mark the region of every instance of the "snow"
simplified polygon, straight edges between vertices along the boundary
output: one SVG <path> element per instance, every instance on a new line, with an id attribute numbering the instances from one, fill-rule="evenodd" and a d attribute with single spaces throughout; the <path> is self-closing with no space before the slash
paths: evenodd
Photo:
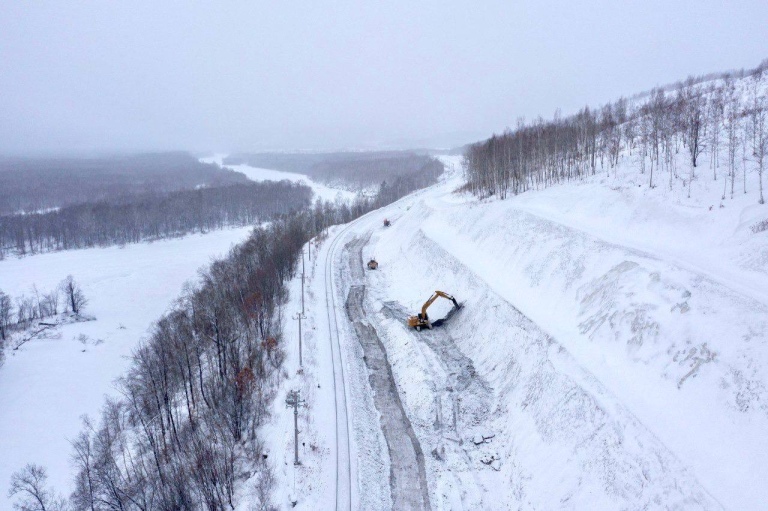
<path id="1" fill-rule="evenodd" d="M 11 474 L 28 463 L 40 464 L 48 468 L 49 482 L 60 492 L 66 495 L 71 487 L 72 470 L 69 461 L 71 450 L 69 442 L 81 430 L 81 415 L 97 417 L 106 395 L 116 396 L 112 382 L 128 368 L 131 351 L 151 326 L 181 293 L 184 283 L 195 278 L 196 272 L 213 258 L 224 255 L 230 246 L 246 238 L 250 228 L 236 228 L 176 239 L 116 247 L 68 251 L 0 261 L 0 289 L 11 296 L 30 295 L 32 284 L 42 291 L 51 290 L 70 273 L 79 282 L 90 302 L 86 312 L 96 317 L 96 321 L 63 326 L 55 338 L 28 342 L 17 352 L 8 350 L 5 363 L 0 370 L 0 508 L 10 507 L 6 490 Z M 234 167 L 253 181 L 286 179 L 310 185 L 316 195 L 325 200 L 350 200 L 355 194 L 313 182 L 306 176 L 240 165 Z M 222 164 L 223 154 L 200 160 Z M 85 347 L 77 339 L 82 333 L 90 339 Z"/>
<path id="2" fill-rule="evenodd" d="M 203 163 L 214 163 L 222 167 L 225 167 L 244 174 L 251 180 L 256 181 L 277 181 L 286 180 L 307 185 L 312 189 L 316 197 L 326 201 L 333 202 L 337 200 L 346 201 L 350 201 L 355 198 L 356 194 L 347 190 L 339 188 L 333 188 L 312 180 L 309 176 L 302 174 L 255 167 L 246 164 L 232 165 L 226 165 L 222 162 L 226 156 L 225 154 L 219 154 L 201 159 Z"/>
<path id="3" fill-rule="evenodd" d="M 331 228 L 327 240 L 312 243 L 312 258 L 306 249 L 305 319 L 303 323 L 303 368 L 299 368 L 298 351 L 298 324 L 293 318 L 301 309 L 301 282 L 298 277 L 289 284 L 290 300 L 284 310 L 284 346 L 288 355 L 284 365 L 286 377 L 272 411 L 273 419 L 262 431 L 270 456 L 274 456 L 278 484 L 274 502 L 282 509 L 289 509 L 292 495 L 297 501 L 296 510 L 332 509 L 337 502 L 340 509 L 354 509 L 391 508 L 388 486 L 389 463 L 386 444 L 379 427 L 379 416 L 373 404 L 367 374 L 361 364 L 362 350 L 358 344 L 346 342 L 338 353 L 335 343 L 337 327 L 341 341 L 349 339 L 351 326 L 345 320 L 342 297 L 334 282 L 341 280 L 341 246 L 349 226 Z M 301 466 L 293 466 L 293 411 L 284 407 L 284 398 L 288 390 L 300 389 L 307 406 L 299 412 Z M 371 223 L 374 213 L 351 224 Z M 342 366 L 347 384 L 342 388 L 340 381 Z M 335 411 L 344 405 L 343 400 L 347 403 L 346 410 Z M 337 415 L 344 423 L 337 427 Z"/>
<path id="4" fill-rule="evenodd" d="M 29 295 L 32 284 L 45 291 L 52 289 L 70 273 L 81 286 L 90 303 L 85 312 L 96 317 L 96 321 L 66 325 L 59 330 L 60 338 L 30 341 L 17 351 L 7 350 L 5 363 L 0 369 L 0 503 L 1 509 L 10 509 L 7 490 L 11 474 L 29 462 L 47 466 L 50 483 L 61 493 L 68 494 L 73 474 L 69 461 L 72 441 L 81 429 L 81 416 L 85 414 L 97 419 L 106 394 L 116 398 L 113 381 L 127 369 L 132 350 L 148 329 L 180 294 L 184 283 L 195 278 L 196 271 L 207 264 L 213 256 L 222 256 L 231 245 L 245 239 L 250 229 L 236 228 L 176 239 L 116 247 L 66 251 L 0 261 L 0 288 L 10 296 Z M 83 333 L 92 340 L 85 347 L 76 339 Z M 93 343 L 98 339 L 105 341 L 97 346 Z"/>
<path id="5" fill-rule="evenodd" d="M 583 182 L 564 184 L 499 201 L 456 194 L 462 183 L 459 158 L 445 157 L 449 170 L 438 184 L 330 232 L 306 261 L 303 369 L 298 367 L 296 312 L 300 310 L 301 280 L 290 282 L 290 302 L 283 308 L 285 373 L 271 420 L 261 432 L 278 481 L 274 500 L 280 509 L 308 509 L 348 508 L 389 509 L 396 500 L 390 471 L 397 458 L 381 429 L 384 422 L 398 419 L 378 411 L 361 344 L 344 308 L 351 287 L 365 285 L 363 305 L 367 323 L 384 347 L 393 383 L 423 455 L 431 509 L 762 509 L 768 498 L 768 394 L 768 232 L 754 233 L 750 227 L 768 218 L 768 208 L 756 205 L 754 174 L 748 173 L 750 192 L 721 201 L 723 183 L 702 175 L 693 183 L 690 200 L 678 180 L 670 190 L 660 173 L 658 186 L 650 190 L 631 157 Z M 97 322 L 65 326 L 60 340 L 30 342 L 0 370 L 0 481 L 29 460 L 47 465 L 59 489 L 66 487 L 68 440 L 79 430 L 78 414 L 96 412 L 111 380 L 127 366 L 124 356 L 209 254 L 246 233 L 223 233 L 113 249 L 58 253 L 0 262 L 0 287 L 12 295 L 27 291 L 32 283 L 46 290 L 70 273 L 83 284 Z M 464 306 L 434 331 L 411 331 L 403 323 L 437 289 L 453 294 Z M 307 406 L 299 410 L 301 466 L 293 466 L 293 413 L 283 403 L 288 390 L 300 389 Z M 451 311 L 451 303 L 439 299 L 429 311 L 433 320 Z M 354 256 L 362 265 L 372 256 L 380 263 L 377 271 L 353 271 Z M 73 338 L 82 332 L 105 343 L 83 349 Z M 249 168 L 250 178 L 282 177 Z M 393 226 L 381 227 L 386 216 Z M 20 434 L 18 424 L 30 425 Z"/>
<path id="6" fill-rule="evenodd" d="M 41 215 L 54 212 L 59 211 L 60 207 L 49 207 L 51 208 L 46 208 L 30 211 L 20 210 L 14 213 L 14 215 Z"/>
<path id="7" fill-rule="evenodd" d="M 704 509 L 722 504 L 739 509 L 759 509 L 767 498 L 761 482 L 768 478 L 765 393 L 768 307 L 766 265 L 755 263 L 754 253 L 765 253 L 768 241 L 751 233 L 749 226 L 768 215 L 768 211 L 757 206 L 754 194 L 710 207 L 707 199 L 720 194 L 702 184 L 688 202 L 662 190 L 639 188 L 620 175 L 528 193 L 507 201 L 462 200 L 447 193 L 460 184 L 448 185 L 415 203 L 371 251 L 378 255 L 384 281 L 381 301 L 398 299 L 413 310 L 434 288 L 445 287 L 466 273 L 449 291 L 463 300 L 470 288 L 480 286 L 478 300 L 465 311 L 485 315 L 487 325 L 475 333 L 460 325 L 453 326 L 467 336 L 461 344 L 473 360 L 488 359 L 492 368 L 519 358 L 519 353 L 505 357 L 500 345 L 516 342 L 511 318 L 499 317 L 499 311 L 512 305 L 536 325 L 526 326 L 548 334 L 566 359 L 566 369 L 546 358 L 566 375 L 600 383 L 597 389 L 579 389 L 619 411 L 610 419 L 626 432 L 628 422 L 637 428 L 636 437 L 645 447 L 635 462 L 646 463 L 651 452 L 676 469 L 659 474 L 661 499 L 694 498 Z M 663 485 L 669 479 L 683 486 L 679 497 Z M 420 377 L 403 375 L 403 387 L 411 387 Z M 523 467 L 530 476 L 544 467 Z M 649 492 L 626 504 L 639 505 Z M 499 395 L 499 402 L 509 405 L 508 396 Z M 523 411 L 512 409 L 508 420 Z M 569 459 L 559 452 L 561 466 Z M 657 438 L 662 443 L 649 448 Z"/>
<path id="8" fill-rule="evenodd" d="M 682 187 L 649 189 L 628 158 L 619 167 L 584 182 L 565 184 L 504 200 L 481 200 L 453 193 L 461 184 L 459 159 L 448 158 L 452 171 L 436 186 L 416 194 L 331 234 L 343 236 L 341 244 L 370 237 L 362 252 L 362 262 L 375 255 L 380 269 L 365 272 L 365 310 L 384 346 L 399 393 L 425 456 L 432 509 L 762 509 L 768 497 L 763 483 L 768 476 L 768 408 L 766 404 L 768 314 L 767 279 L 768 233 L 752 233 L 751 226 L 768 217 L 768 210 L 756 204 L 755 192 L 721 201 L 722 182 L 695 181 L 690 200 Z M 350 419 L 356 436 L 357 480 L 362 505 L 387 508 L 392 488 L 370 481 L 388 473 L 389 452 L 382 448 L 381 422 L 385 419 L 372 407 L 360 345 L 353 329 L 341 327 L 347 366 L 351 384 Z M 305 344 L 304 384 L 321 383 L 309 403 L 307 429 L 322 455 L 308 457 L 303 468 L 327 489 L 334 484 L 332 416 L 328 411 L 326 356 L 319 344 Z M 405 328 L 404 316 L 417 310 L 436 288 L 452 293 L 465 305 L 442 328 L 418 333 Z M 298 484 L 299 508 L 312 509 L 329 504 L 321 490 Z M 337 258 L 335 293 L 341 302 L 354 279 L 344 268 L 348 246 Z M 306 315 L 319 326 L 327 311 L 324 302 L 311 302 Z M 429 310 L 433 319 L 448 312 L 451 304 L 439 301 Z M 284 431 L 286 459 L 291 451 L 290 426 Z M 393 219 L 392 228 L 381 228 L 382 217 Z M 308 283 L 310 290 L 318 286 L 317 274 Z"/>
<path id="9" fill-rule="evenodd" d="M 730 202 L 724 209 L 675 204 L 629 186 L 617 192 L 597 182 L 581 186 L 565 186 L 508 201 L 478 206 L 472 213 L 456 212 L 422 227 L 429 237 L 471 267 L 494 290 L 557 339 L 579 363 L 602 383 L 679 459 L 720 502 L 738 509 L 759 509 L 767 498 L 761 482 L 768 478 L 765 392 L 767 307 L 765 266 L 754 265 L 747 254 L 754 249 L 766 250 L 766 238 L 746 234 L 746 226 L 761 214 L 747 199 Z"/>

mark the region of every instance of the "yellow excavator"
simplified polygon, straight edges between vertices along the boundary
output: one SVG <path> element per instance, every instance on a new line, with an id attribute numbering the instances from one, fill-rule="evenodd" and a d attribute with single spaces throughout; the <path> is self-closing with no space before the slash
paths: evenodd
<path id="1" fill-rule="evenodd" d="M 408 326 L 415 328 L 418 332 L 423 328 L 431 329 L 434 326 L 439 326 L 438 322 L 442 323 L 442 320 L 437 320 L 434 325 L 428 317 L 427 310 L 434 302 L 437 298 L 442 297 L 452 301 L 457 311 L 461 306 L 457 300 L 452 296 L 442 291 L 436 290 L 435 292 L 423 305 L 420 313 L 415 316 L 409 316 L 407 320 Z"/>

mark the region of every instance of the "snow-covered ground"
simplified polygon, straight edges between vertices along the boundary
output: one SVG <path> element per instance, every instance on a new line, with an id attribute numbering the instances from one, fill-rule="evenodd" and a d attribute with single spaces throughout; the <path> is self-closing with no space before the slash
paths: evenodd
<path id="1" fill-rule="evenodd" d="M 12 472 L 31 462 L 47 467 L 51 484 L 64 494 L 71 488 L 70 441 L 81 430 L 81 415 L 97 416 L 106 395 L 114 395 L 112 382 L 128 368 L 131 351 L 150 326 L 180 294 L 184 283 L 195 278 L 196 272 L 213 258 L 224 254 L 231 245 L 245 239 L 250 229 L 237 228 L 190 236 L 179 239 L 115 247 L 60 252 L 0 261 L 0 289 L 12 297 L 31 294 L 33 285 L 43 292 L 52 289 L 70 273 L 81 284 L 89 303 L 87 313 L 96 317 L 96 321 L 62 326 L 53 339 L 30 341 L 17 351 L 8 350 L 6 361 L 0 372 L 0 508 L 10 507 L 10 501 L 6 501 L 7 487 Z M 307 176 L 240 165 L 233 168 L 253 180 L 289 180 L 310 185 L 316 195 L 325 200 L 350 200 L 355 194 L 313 182 Z M 222 154 L 201 161 L 221 163 Z M 85 346 L 77 339 L 83 334 L 89 339 Z"/>
<path id="2" fill-rule="evenodd" d="M 97 320 L 60 327 L 57 338 L 28 342 L 17 351 L 7 350 L 5 363 L 0 369 L 0 509 L 11 509 L 11 502 L 5 499 L 11 474 L 28 463 L 37 463 L 47 467 L 51 483 L 63 494 L 71 489 L 70 442 L 81 429 L 80 416 L 87 414 L 96 419 L 106 396 L 116 394 L 112 383 L 128 366 L 131 352 L 148 328 L 179 295 L 185 282 L 195 278 L 197 270 L 247 236 L 249 228 L 237 228 L 169 240 L 115 247 L 67 251 L 0 261 L 0 289 L 12 296 L 30 295 L 32 284 L 45 291 L 52 289 L 70 273 L 81 286 L 89 302 L 86 312 Z M 85 346 L 77 338 L 85 334 L 89 340 Z"/>
<path id="3" fill-rule="evenodd" d="M 450 170 L 439 183 L 347 225 L 333 228 L 307 261 L 303 370 L 298 370 L 298 322 L 291 318 L 300 308 L 301 280 L 291 282 L 291 298 L 284 310 L 286 362 L 282 392 L 273 406 L 273 420 L 261 431 L 278 480 L 275 503 L 283 509 L 334 509 L 388 509 L 409 490 L 391 476 L 408 472 L 382 428 L 395 424 L 412 431 L 422 458 L 431 509 L 763 509 L 768 497 L 763 481 L 768 480 L 768 394 L 768 232 L 753 233 L 752 226 L 768 217 L 768 208 L 756 205 L 755 190 L 721 202 L 722 183 L 699 178 L 689 200 L 684 189 L 648 188 L 630 160 L 585 182 L 565 184 L 500 201 L 455 194 L 462 181 L 458 158 L 445 158 Z M 85 256 L 87 250 L 0 262 L 0 287 L 14 295 L 33 283 L 45 290 L 64 277 L 51 268 L 65 268 L 83 283 L 98 321 L 64 327 L 62 340 L 30 343 L 0 370 L 0 429 L 0 479 L 28 460 L 46 464 L 60 489 L 69 451 L 64 444 L 78 429 L 76 417 L 66 420 L 33 403 L 39 398 L 50 407 L 78 391 L 96 409 L 109 383 L 127 365 L 122 357 L 193 273 L 191 265 L 179 273 L 177 287 L 163 286 L 157 244 L 92 251 L 113 256 L 82 261 L 82 276 L 73 262 L 43 258 Z M 441 328 L 416 333 L 403 323 L 437 288 L 454 294 L 464 306 Z M 376 375 L 392 382 L 405 418 L 389 412 L 373 392 L 370 354 L 359 341 L 362 329 L 374 336 L 386 352 L 385 370 Z M 293 466 L 293 414 L 284 404 L 286 390 L 300 389 L 307 406 L 299 411 L 301 466 Z M 353 327 L 344 304 L 362 288 L 364 325 Z M 31 425 L 22 438 L 41 439 L 21 453 L 12 440 L 24 422 Z M 129 272 L 142 257 L 111 260 L 134 249 L 147 254 L 146 271 Z M 85 349 L 72 338 L 81 332 L 106 342 Z M 359 273 L 350 266 L 374 256 L 380 269 Z M 449 311 L 450 303 L 438 301 L 429 311 L 433 320 Z M 28 278 L 34 267 L 11 267 L 37 261 L 46 280 Z M 170 247 L 162 258 L 175 262 L 185 247 Z M 151 306 L 146 289 L 168 291 Z M 111 311 L 97 310 L 97 303 L 117 303 Z M 33 377 L 48 383 L 44 387 L 28 383 Z M 16 370 L 27 359 L 27 377 Z M 5 462 L 8 448 L 19 461 Z M 19 284 L 4 284 L 9 275 Z M 393 226 L 381 227 L 386 216 Z"/>
<path id="4" fill-rule="evenodd" d="M 300 427 L 317 449 L 306 453 L 305 464 L 296 472 L 286 463 L 280 479 L 291 482 L 302 509 L 316 509 L 335 484 L 335 445 L 325 322 L 334 316 L 346 324 L 343 304 L 356 277 L 344 270 L 354 239 L 369 239 L 360 256 L 377 258 L 380 268 L 364 275 L 366 316 L 385 349 L 399 395 L 425 457 L 431 509 L 763 509 L 768 497 L 763 481 L 768 480 L 768 373 L 768 232 L 754 233 L 750 227 L 768 217 L 766 206 L 757 206 L 755 192 L 719 202 L 723 183 L 698 180 L 689 199 L 684 189 L 647 188 L 628 160 L 616 172 L 499 201 L 456 195 L 461 173 L 450 172 L 441 183 L 330 234 L 341 237 L 334 260 L 336 305 L 310 301 L 304 373 L 291 378 L 308 393 L 308 407 Z M 357 334 L 348 324 L 340 327 L 344 367 L 348 377 L 354 483 L 360 504 L 386 508 L 394 490 L 389 478 L 391 456 L 380 429 L 387 419 L 375 407 Z M 404 327 L 404 315 L 415 312 L 436 288 L 456 295 L 465 306 L 438 330 L 418 333 Z M 278 410 L 285 420 L 282 447 L 288 460 L 292 452 L 290 416 Z M 434 319 L 449 311 L 450 303 L 437 302 L 429 312 Z M 324 289 L 316 271 L 307 289 Z M 380 227 L 385 216 L 393 220 L 391 228 Z"/>
<path id="5" fill-rule="evenodd" d="M 199 159 L 205 163 L 214 163 L 220 166 L 225 166 L 235 171 L 243 173 L 250 179 L 254 181 L 277 181 L 286 180 L 304 184 L 312 188 L 316 198 L 320 198 L 326 201 L 335 201 L 339 199 L 343 201 L 348 201 L 353 199 L 356 194 L 347 190 L 337 188 L 333 188 L 312 180 L 309 176 L 302 174 L 254 167 L 245 164 L 235 165 L 224 165 L 223 160 L 227 154 L 217 154 L 212 156 Z"/>
<path id="6" fill-rule="evenodd" d="M 751 232 L 750 226 L 768 216 L 768 209 L 756 205 L 755 193 L 719 204 L 719 190 L 708 191 L 705 185 L 694 191 L 694 200 L 680 200 L 662 189 L 649 190 L 615 178 L 532 193 L 504 202 L 446 207 L 444 202 L 425 203 L 423 215 L 429 219 L 419 226 L 424 237 L 459 260 L 506 302 L 513 305 L 545 331 L 578 365 L 612 394 L 612 400 L 628 412 L 682 464 L 706 491 L 728 509 L 760 509 L 768 498 L 762 482 L 768 478 L 768 408 L 766 404 L 768 311 L 767 236 Z M 512 339 L 506 334 L 496 339 Z"/>

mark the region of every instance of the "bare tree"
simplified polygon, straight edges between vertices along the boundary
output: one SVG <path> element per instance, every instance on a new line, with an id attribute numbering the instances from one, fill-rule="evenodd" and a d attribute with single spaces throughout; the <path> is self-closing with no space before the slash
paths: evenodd
<path id="1" fill-rule="evenodd" d="M 96 489 L 93 445 L 91 436 L 93 432 L 93 426 L 88 418 L 84 416 L 83 421 L 84 429 L 72 443 L 73 450 L 72 459 L 73 463 L 78 471 L 75 481 L 75 489 L 70 498 L 70 502 L 79 510 L 85 510 L 96 511 Z"/>
<path id="2" fill-rule="evenodd" d="M 695 177 L 695 169 L 697 165 L 697 160 L 703 149 L 703 143 L 702 143 L 704 127 L 703 112 L 703 100 L 697 91 L 695 91 L 693 86 L 690 86 L 687 91 L 686 103 L 685 126 L 685 136 L 690 157 L 690 174 L 688 182 L 688 196 L 690 199 L 691 193 L 691 186 L 692 182 Z"/>
<path id="3" fill-rule="evenodd" d="M 731 178 L 731 186 L 730 195 L 732 200 L 734 196 L 736 167 L 736 157 L 739 143 L 738 128 L 740 123 L 741 111 L 738 97 L 736 93 L 733 80 L 726 80 L 724 98 L 726 127 L 728 176 Z M 722 199 L 725 199 L 727 187 L 727 178 L 724 184 L 723 194 Z"/>
<path id="4" fill-rule="evenodd" d="M 717 170 L 719 163 L 720 134 L 724 109 L 723 92 L 723 88 L 713 84 L 708 90 L 709 104 L 708 118 L 709 122 L 708 132 L 710 151 L 710 163 L 713 173 L 713 179 L 717 180 Z"/>
<path id="5" fill-rule="evenodd" d="M 77 284 L 71 274 L 64 279 L 60 285 L 60 287 L 65 297 L 66 305 L 66 310 L 70 310 L 75 314 L 80 314 L 88 302 L 79 284 Z"/>
<path id="6" fill-rule="evenodd" d="M 11 325 L 12 303 L 9 296 L 0 291 L 0 366 L 2 366 L 5 356 L 5 342 L 9 334 L 8 331 Z"/>
<path id="7" fill-rule="evenodd" d="M 763 175 L 765 167 L 766 153 L 768 150 L 768 102 L 763 95 L 755 104 L 755 112 L 754 116 L 756 129 L 755 133 L 754 154 L 757 164 L 759 192 L 759 204 L 765 204 L 763 189 Z"/>
<path id="8" fill-rule="evenodd" d="M 64 500 L 56 497 L 51 490 L 46 487 L 47 476 L 45 468 L 37 465 L 27 464 L 23 469 L 16 472 L 12 475 L 10 487 L 8 494 L 9 498 L 17 497 L 17 501 L 14 504 L 14 508 L 20 511 L 63 511 L 67 508 Z"/>
<path id="9" fill-rule="evenodd" d="M 254 498 L 250 510 L 253 511 L 275 511 L 277 508 L 271 504 L 271 495 L 273 490 L 276 485 L 276 481 L 273 472 L 267 468 L 261 472 L 261 473 L 253 487 L 252 492 Z"/>
<path id="10" fill-rule="evenodd" d="M 33 298 L 22 296 L 16 298 L 16 316 L 17 318 L 16 323 L 21 326 L 24 326 L 39 318 L 37 314 L 38 310 L 36 306 Z"/>
<path id="11" fill-rule="evenodd" d="M 749 117 L 745 115 L 742 122 L 741 151 L 743 182 L 743 191 L 745 195 L 747 192 L 747 167 L 748 157 L 749 121 Z"/>
<path id="12" fill-rule="evenodd" d="M 43 294 L 42 301 L 43 305 L 42 308 L 45 312 L 47 316 L 53 316 L 58 314 L 58 309 L 60 300 L 58 288 L 51 291 L 51 292 Z"/>
<path id="13" fill-rule="evenodd" d="M 6 340 L 8 335 L 8 329 L 10 328 L 12 321 L 12 317 L 13 305 L 10 297 L 1 291 L 0 292 L 0 340 Z"/>

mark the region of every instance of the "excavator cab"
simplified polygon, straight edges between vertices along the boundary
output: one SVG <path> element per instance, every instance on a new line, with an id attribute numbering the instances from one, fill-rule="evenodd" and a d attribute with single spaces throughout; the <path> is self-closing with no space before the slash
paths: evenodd
<path id="1" fill-rule="evenodd" d="M 421 311 L 414 316 L 409 316 L 407 320 L 408 326 L 414 328 L 419 331 L 423 328 L 433 329 L 433 323 L 431 322 L 427 313 L 427 309 L 440 297 L 445 298 L 453 302 L 455 309 L 459 309 L 462 307 L 459 303 L 453 296 L 438 290 L 423 304 Z"/>

